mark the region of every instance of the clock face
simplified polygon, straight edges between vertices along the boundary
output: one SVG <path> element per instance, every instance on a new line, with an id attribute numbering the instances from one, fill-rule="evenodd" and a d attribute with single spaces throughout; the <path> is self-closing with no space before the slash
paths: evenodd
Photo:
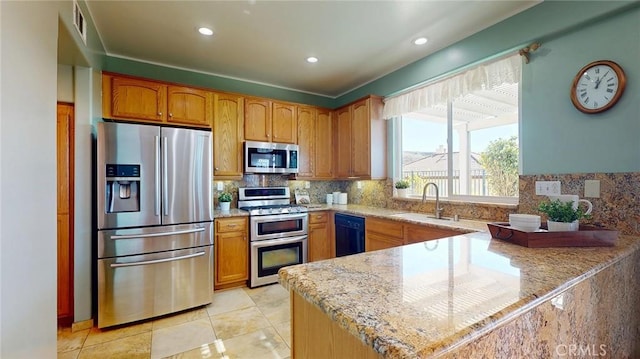
<path id="1" fill-rule="evenodd" d="M 581 111 L 587 113 L 595 113 L 605 111 L 614 105 L 620 97 L 624 88 L 625 78 L 621 68 L 616 64 L 610 61 L 597 61 L 586 66 L 578 72 L 573 83 L 571 97 L 573 104 Z"/>

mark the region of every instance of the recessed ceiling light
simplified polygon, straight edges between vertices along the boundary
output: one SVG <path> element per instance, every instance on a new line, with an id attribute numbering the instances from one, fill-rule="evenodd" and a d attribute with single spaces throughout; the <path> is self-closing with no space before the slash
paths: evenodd
<path id="1" fill-rule="evenodd" d="M 318 62 L 318 58 L 314 57 L 309 57 L 305 60 L 310 63 L 314 63 Z"/>
<path id="2" fill-rule="evenodd" d="M 198 31 L 200 34 L 209 36 L 213 35 L 213 30 L 210 29 L 206 27 L 200 27 L 198 30 Z"/>
<path id="3" fill-rule="evenodd" d="M 414 42 L 415 45 L 422 45 L 427 43 L 428 39 L 424 37 L 422 37 L 415 39 Z"/>

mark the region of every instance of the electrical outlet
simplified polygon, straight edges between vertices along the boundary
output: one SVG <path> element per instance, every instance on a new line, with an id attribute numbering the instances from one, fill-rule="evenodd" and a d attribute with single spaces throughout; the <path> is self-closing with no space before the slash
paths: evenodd
<path id="1" fill-rule="evenodd" d="M 598 180 L 585 180 L 584 187 L 584 197 L 595 198 L 600 198 L 600 181 Z"/>
<path id="2" fill-rule="evenodd" d="M 222 191 L 224 189 L 224 185 L 222 181 L 218 181 L 217 184 L 217 189 L 218 191 Z"/>
<path id="3" fill-rule="evenodd" d="M 308 189 L 312 186 L 310 186 L 310 181 L 305 181 L 305 188 Z"/>
<path id="4" fill-rule="evenodd" d="M 358 189 L 362 189 L 362 185 L 361 181 L 356 181 L 357 190 Z"/>
<path id="5" fill-rule="evenodd" d="M 561 181 L 535 181 L 535 195 L 544 195 L 546 196 L 551 195 L 561 195 Z"/>

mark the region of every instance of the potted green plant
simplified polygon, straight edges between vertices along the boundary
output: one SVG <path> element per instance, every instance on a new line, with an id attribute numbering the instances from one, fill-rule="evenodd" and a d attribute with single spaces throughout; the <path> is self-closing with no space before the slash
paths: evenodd
<path id="1" fill-rule="evenodd" d="M 407 179 L 403 179 L 396 182 L 395 183 L 395 187 L 397 191 L 398 196 L 401 197 L 406 197 L 407 195 L 407 190 L 410 186 L 410 182 Z"/>
<path id="2" fill-rule="evenodd" d="M 577 231 L 579 227 L 579 220 L 583 218 L 590 218 L 590 215 L 586 214 L 584 210 L 576 205 L 574 208 L 574 203 L 569 201 L 567 202 L 563 202 L 558 199 L 540 203 L 538 209 L 540 212 L 546 214 L 547 218 L 547 227 L 549 231 Z"/>
<path id="3" fill-rule="evenodd" d="M 229 211 L 230 209 L 230 204 L 232 200 L 232 196 L 230 192 L 222 191 L 224 192 L 220 192 L 218 196 L 218 200 L 220 204 L 220 209 L 223 211 Z"/>

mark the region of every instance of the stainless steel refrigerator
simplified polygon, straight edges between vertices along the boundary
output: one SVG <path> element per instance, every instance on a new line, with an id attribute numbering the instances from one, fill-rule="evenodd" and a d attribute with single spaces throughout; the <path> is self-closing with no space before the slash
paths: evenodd
<path id="1" fill-rule="evenodd" d="M 101 328 L 140 320 L 210 303 L 213 292 L 213 222 L 211 189 L 212 181 L 212 140 L 210 131 L 121 123 L 104 122 L 98 124 L 96 177 L 97 191 L 97 304 L 98 324 Z"/>

